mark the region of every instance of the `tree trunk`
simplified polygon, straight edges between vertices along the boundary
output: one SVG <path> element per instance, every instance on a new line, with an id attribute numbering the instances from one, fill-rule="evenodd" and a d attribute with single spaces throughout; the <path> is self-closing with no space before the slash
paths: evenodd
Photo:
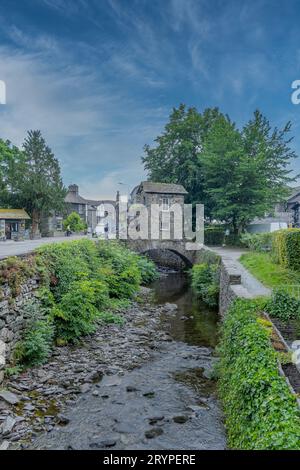
<path id="1" fill-rule="evenodd" d="M 38 236 L 39 236 L 39 228 L 40 216 L 40 212 L 37 210 L 33 210 L 32 213 L 32 218 L 31 235 L 32 240 Z"/>

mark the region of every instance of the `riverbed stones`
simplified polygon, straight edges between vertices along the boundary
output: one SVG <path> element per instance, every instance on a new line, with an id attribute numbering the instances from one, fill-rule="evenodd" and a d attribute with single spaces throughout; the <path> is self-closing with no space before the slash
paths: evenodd
<path id="1" fill-rule="evenodd" d="M 8 450 L 8 449 L 10 445 L 9 441 L 5 440 L 1 443 L 0 444 L 0 451 Z"/>
<path id="2" fill-rule="evenodd" d="M 145 433 L 145 437 L 148 439 L 152 439 L 157 437 L 163 434 L 163 429 L 161 428 L 156 427 L 146 431 Z"/>
<path id="3" fill-rule="evenodd" d="M 178 424 L 183 424 L 187 422 L 189 418 L 188 416 L 182 415 L 178 415 L 180 416 L 175 416 L 173 417 L 173 421 Z"/>
<path id="4" fill-rule="evenodd" d="M 65 426 L 66 425 L 70 422 L 70 419 L 65 415 L 61 413 L 60 412 L 57 416 L 57 420 L 58 424 Z"/>
<path id="5" fill-rule="evenodd" d="M 3 436 L 5 436 L 11 432 L 16 423 L 16 419 L 10 416 L 7 416 L 7 417 L 3 423 L 2 424 L 0 429 Z"/>
<path id="6" fill-rule="evenodd" d="M 0 391 L 0 399 L 1 399 L 8 403 L 12 405 L 15 405 L 19 403 L 20 401 L 19 397 L 13 393 L 7 390 L 4 390 Z"/>

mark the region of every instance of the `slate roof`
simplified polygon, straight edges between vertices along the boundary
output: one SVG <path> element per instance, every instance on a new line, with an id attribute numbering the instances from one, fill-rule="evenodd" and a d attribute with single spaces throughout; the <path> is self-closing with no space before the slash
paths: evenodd
<path id="1" fill-rule="evenodd" d="M 147 193 L 151 193 L 172 194 L 184 194 L 182 195 L 188 194 L 188 193 L 182 185 L 169 183 L 159 183 L 147 181 L 143 181 L 140 185 L 143 191 Z"/>
<path id="2" fill-rule="evenodd" d="M 77 194 L 73 192 L 68 192 L 65 198 L 65 202 L 67 203 L 82 204 L 88 204 L 88 201 L 87 201 L 78 194 Z"/>
<path id="3" fill-rule="evenodd" d="M 30 217 L 24 209 L 0 209 L 0 219 L 11 220 L 28 220 L 31 218 Z"/>

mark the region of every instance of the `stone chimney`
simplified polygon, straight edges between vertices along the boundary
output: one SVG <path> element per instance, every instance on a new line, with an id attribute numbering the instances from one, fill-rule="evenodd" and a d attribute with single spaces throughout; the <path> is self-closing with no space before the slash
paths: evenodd
<path id="1" fill-rule="evenodd" d="M 79 189 L 78 185 L 74 184 L 73 184 L 71 185 L 70 185 L 68 189 L 70 193 L 74 193 L 77 197 L 79 193 Z"/>

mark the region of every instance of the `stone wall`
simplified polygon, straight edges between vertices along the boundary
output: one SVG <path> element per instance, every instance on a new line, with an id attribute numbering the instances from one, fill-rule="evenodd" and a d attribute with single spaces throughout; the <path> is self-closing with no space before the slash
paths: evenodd
<path id="1" fill-rule="evenodd" d="M 16 297 L 12 299 L 11 291 L 8 285 L 1 286 L 2 294 L 0 302 L 0 343 L 1 355 L 2 357 L 0 363 L 0 382 L 3 380 L 4 370 L 10 363 L 12 359 L 12 353 L 17 342 L 22 338 L 25 327 L 26 327 L 27 319 L 23 309 L 25 302 L 34 297 L 34 294 L 39 285 L 38 279 L 34 278 L 27 281 L 21 288 L 20 294 Z"/>
<path id="2" fill-rule="evenodd" d="M 220 283 L 219 306 L 219 311 L 222 316 L 225 315 L 229 307 L 233 300 L 237 298 L 253 298 L 253 297 L 246 288 L 242 285 L 241 280 L 241 273 L 236 265 L 233 261 L 222 259 L 220 267 Z"/>

